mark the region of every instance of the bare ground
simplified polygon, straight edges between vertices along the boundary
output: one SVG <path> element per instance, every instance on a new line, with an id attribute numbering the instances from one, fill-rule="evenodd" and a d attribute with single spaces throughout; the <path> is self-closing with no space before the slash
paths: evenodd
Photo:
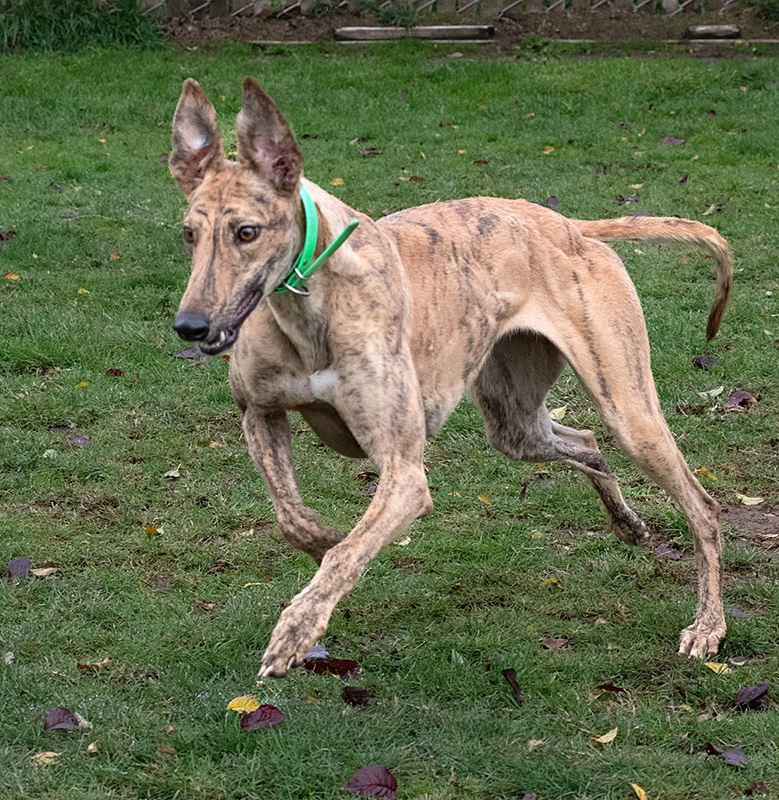
<path id="1" fill-rule="evenodd" d="M 549 39 L 584 39 L 607 43 L 618 43 L 640 41 L 652 42 L 683 39 L 688 26 L 708 24 L 734 24 L 738 26 L 744 39 L 779 39 L 779 24 L 770 22 L 754 14 L 752 8 L 720 16 L 712 13 L 679 14 L 673 17 L 639 12 L 600 11 L 593 13 L 527 13 L 515 18 L 494 20 L 495 36 L 493 42 L 484 46 L 485 53 L 500 54 L 510 53 L 525 38 L 534 34 Z M 303 17 L 296 10 L 282 16 L 255 17 L 251 16 L 227 17 L 182 17 L 170 19 L 168 26 L 169 39 L 182 45 L 192 46 L 220 39 L 235 41 L 324 42 L 334 40 L 334 30 L 340 27 L 376 25 L 376 19 L 370 14 L 359 15 L 339 10 L 319 16 Z M 422 20 L 422 24 L 479 23 L 480 19 L 452 18 L 442 19 L 430 15 Z M 703 46 L 691 45 L 682 52 L 702 52 L 709 55 L 723 46 L 716 44 Z"/>

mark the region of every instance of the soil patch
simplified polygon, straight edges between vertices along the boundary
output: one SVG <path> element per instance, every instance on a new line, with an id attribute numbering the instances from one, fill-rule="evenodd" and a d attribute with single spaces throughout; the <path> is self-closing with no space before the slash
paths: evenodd
<path id="1" fill-rule="evenodd" d="M 763 505 L 757 506 L 738 505 L 723 510 L 720 517 L 721 521 L 746 531 L 748 535 L 744 538 L 768 551 L 773 557 L 779 557 L 779 514 L 773 509 L 767 508 Z"/>
<path id="2" fill-rule="evenodd" d="M 502 55 L 515 53 L 515 47 L 528 37 L 541 37 L 552 40 L 585 39 L 601 43 L 650 42 L 682 39 L 687 28 L 692 25 L 728 23 L 738 25 L 743 39 L 779 39 L 779 23 L 772 23 L 756 15 L 751 8 L 721 16 L 714 14 L 679 14 L 673 17 L 639 12 L 623 12 L 605 9 L 594 13 L 556 13 L 524 14 L 518 17 L 493 20 L 457 17 L 442 19 L 434 15 L 425 16 L 419 24 L 444 24 L 489 23 L 495 26 L 495 38 L 491 43 L 480 46 L 478 50 L 486 55 Z M 377 25 L 376 19 L 370 14 L 356 15 L 342 9 L 318 16 L 305 17 L 294 11 L 282 16 L 257 17 L 249 16 L 230 17 L 188 16 L 171 19 L 168 24 L 168 36 L 174 42 L 190 47 L 217 40 L 241 41 L 316 42 L 334 42 L 334 30 L 340 27 Z M 719 43 L 678 48 L 680 53 L 714 55 L 720 50 L 732 55 L 732 49 Z M 534 42 L 530 45 L 537 47 L 542 43 Z"/>

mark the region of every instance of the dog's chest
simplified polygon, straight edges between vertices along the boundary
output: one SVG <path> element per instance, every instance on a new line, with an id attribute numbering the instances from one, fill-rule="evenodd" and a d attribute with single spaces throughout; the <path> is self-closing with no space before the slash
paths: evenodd
<path id="1" fill-rule="evenodd" d="M 312 396 L 316 400 L 320 400 L 326 402 L 331 403 L 335 400 L 339 378 L 337 371 L 333 369 L 327 369 L 314 372 L 309 377 L 309 384 Z"/>

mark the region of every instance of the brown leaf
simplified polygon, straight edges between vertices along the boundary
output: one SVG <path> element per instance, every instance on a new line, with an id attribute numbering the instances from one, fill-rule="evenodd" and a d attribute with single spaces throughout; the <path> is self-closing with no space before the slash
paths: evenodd
<path id="1" fill-rule="evenodd" d="M 392 773 L 386 768 L 380 765 L 370 765 L 362 768 L 353 774 L 346 791 L 368 797 L 386 798 L 390 800 L 396 799 L 397 781 Z"/>
<path id="2" fill-rule="evenodd" d="M 516 701 L 519 706 L 521 706 L 523 702 L 523 697 L 521 688 L 517 680 L 517 674 L 515 668 L 508 668 L 502 670 L 501 674 L 514 691 L 516 696 Z"/>
<path id="3" fill-rule="evenodd" d="M 171 759 L 177 757 L 177 752 L 175 748 L 169 745 L 165 744 L 160 744 L 157 749 L 156 754 L 158 758 Z"/>
<path id="4" fill-rule="evenodd" d="M 284 714 L 279 709 L 272 705 L 265 704 L 252 711 L 242 717 L 240 725 L 243 730 L 252 731 L 275 726 L 281 723 L 284 719 Z"/>
<path id="5" fill-rule="evenodd" d="M 374 697 L 371 692 L 361 687 L 353 686 L 345 686 L 340 694 L 342 698 L 347 704 L 355 706 L 367 706 Z"/>
<path id="6" fill-rule="evenodd" d="M 766 680 L 757 685 L 744 687 L 739 690 L 736 696 L 735 702 L 737 706 L 745 708 L 750 707 L 754 708 L 760 705 L 769 688 L 769 681 Z"/>
<path id="7" fill-rule="evenodd" d="M 107 666 L 109 661 L 109 657 L 107 654 L 104 658 L 97 662 L 93 662 L 81 664 L 77 664 L 77 669 L 84 671 L 96 671 L 101 668 Z"/>
<path id="8" fill-rule="evenodd" d="M 71 711 L 66 708 L 61 707 L 55 709 L 47 714 L 43 728 L 44 731 L 56 729 L 72 730 L 79 728 L 79 723 L 77 718 Z"/>
<path id="9" fill-rule="evenodd" d="M 546 637 L 542 642 L 543 648 L 553 650 L 558 650 L 564 647 L 568 644 L 568 639 L 564 637 L 556 638 L 550 637 Z"/>
<path id="10" fill-rule="evenodd" d="M 19 581 L 27 577 L 31 566 L 31 559 L 28 557 L 17 557 L 10 560 L 7 565 L 10 574 L 13 579 Z"/>
<path id="11" fill-rule="evenodd" d="M 358 662 L 352 660 L 332 659 L 325 661 L 310 661 L 303 664 L 305 669 L 316 674 L 323 674 L 327 673 L 336 675 L 343 678 L 357 677 L 359 673 L 359 666 Z"/>
<path id="12" fill-rule="evenodd" d="M 202 610 L 209 611 L 213 610 L 215 604 L 212 602 L 207 602 L 197 599 L 195 601 L 195 605 Z"/>

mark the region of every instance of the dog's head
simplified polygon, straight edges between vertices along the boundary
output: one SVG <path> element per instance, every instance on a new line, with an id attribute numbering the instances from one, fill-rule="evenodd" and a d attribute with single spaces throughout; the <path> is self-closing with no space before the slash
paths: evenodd
<path id="1" fill-rule="evenodd" d="M 192 272 L 173 327 L 182 338 L 198 342 L 202 352 L 215 355 L 234 344 L 241 324 L 262 299 L 283 281 L 302 245 L 300 201 L 299 191 L 303 159 L 289 126 L 276 106 L 251 77 L 244 80 L 243 107 L 237 118 L 238 162 L 225 160 L 215 110 L 195 80 L 186 80 L 173 120 L 173 146 L 169 161 L 170 171 L 190 201 L 183 225 L 183 237 L 192 255 Z"/>

